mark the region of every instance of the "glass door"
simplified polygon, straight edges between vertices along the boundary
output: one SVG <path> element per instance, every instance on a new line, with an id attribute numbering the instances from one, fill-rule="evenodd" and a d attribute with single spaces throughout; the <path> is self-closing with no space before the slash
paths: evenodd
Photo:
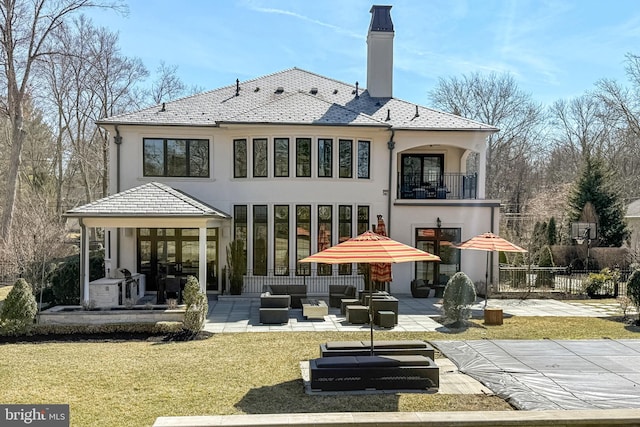
<path id="1" fill-rule="evenodd" d="M 431 286 L 441 285 L 445 286 L 451 276 L 460 270 L 460 251 L 453 246 L 453 242 L 459 242 L 461 234 L 460 229 L 454 228 L 422 228 L 416 230 L 416 247 L 441 257 L 441 263 L 425 262 L 416 262 L 416 279 L 423 279 Z"/>
<path id="2" fill-rule="evenodd" d="M 146 290 L 151 291 L 159 290 L 159 281 L 162 276 L 173 276 L 184 277 L 191 275 L 198 277 L 199 273 L 199 229 L 151 229 L 138 229 L 138 271 L 146 275 Z M 207 232 L 207 267 L 206 290 L 219 291 L 218 274 L 218 251 L 217 228 L 209 228 Z"/>

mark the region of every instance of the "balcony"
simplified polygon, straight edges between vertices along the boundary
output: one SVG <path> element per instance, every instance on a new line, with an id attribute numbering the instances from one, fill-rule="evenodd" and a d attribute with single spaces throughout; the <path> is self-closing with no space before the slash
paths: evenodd
<path id="1" fill-rule="evenodd" d="M 397 199 L 448 199 L 453 200 L 476 199 L 478 194 L 477 189 L 477 174 L 449 173 L 433 173 L 429 174 L 421 173 L 413 174 L 405 173 L 398 175 Z"/>

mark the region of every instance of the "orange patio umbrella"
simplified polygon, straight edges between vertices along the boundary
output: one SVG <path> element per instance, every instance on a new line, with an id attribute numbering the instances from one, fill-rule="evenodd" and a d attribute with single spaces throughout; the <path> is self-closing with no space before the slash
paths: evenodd
<path id="1" fill-rule="evenodd" d="M 487 256 L 485 278 L 485 307 L 487 306 L 489 287 L 488 279 L 489 261 L 489 252 L 519 252 L 524 253 L 528 251 L 495 234 L 487 232 L 476 236 L 458 245 L 455 245 L 456 248 L 461 249 L 479 250 L 487 252 Z"/>
<path id="2" fill-rule="evenodd" d="M 333 264 L 356 263 L 365 263 L 370 265 L 374 263 L 396 263 L 416 261 L 440 261 L 440 257 L 394 240 L 388 237 L 377 234 L 370 230 L 360 235 L 352 238 L 339 244 L 300 260 L 301 263 L 322 263 Z M 373 323 L 371 305 L 369 305 L 369 318 L 371 342 L 371 353 L 373 356 Z M 372 286 L 370 282 L 369 287 L 370 296 L 372 292 Z"/>

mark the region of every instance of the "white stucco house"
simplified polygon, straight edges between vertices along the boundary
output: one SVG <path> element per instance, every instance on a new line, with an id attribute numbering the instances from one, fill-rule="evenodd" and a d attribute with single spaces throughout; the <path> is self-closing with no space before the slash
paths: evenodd
<path id="1" fill-rule="evenodd" d="M 110 197 L 68 211 L 66 216 L 78 218 L 83 227 L 105 227 L 107 275 L 122 267 L 146 276 L 146 292 L 154 292 L 159 274 L 170 273 L 195 274 L 206 292 L 221 294 L 227 244 L 236 238 L 244 241 L 247 254 L 247 292 L 259 292 L 260 279 L 312 282 L 315 277 L 356 275 L 358 266 L 322 266 L 299 264 L 297 260 L 372 228 L 378 214 L 384 215 L 389 237 L 442 256 L 442 263 L 412 263 L 393 265 L 392 293 L 410 293 L 410 281 L 418 277 L 434 283 L 462 270 L 475 281 L 484 281 L 486 253 L 475 251 L 461 253 L 450 245 L 487 231 L 499 232 L 499 201 L 485 199 L 486 138 L 498 129 L 484 124 L 393 98 L 393 48 L 394 30 L 389 6 L 373 6 L 367 40 L 366 88 L 341 82 L 296 67 L 134 112 L 104 118 L 97 123 L 110 133 Z M 82 274 L 82 297 L 90 298 L 86 254 Z M 478 156 L 472 173 L 466 162 L 473 152 Z M 86 232 L 82 240 L 86 253 L 87 239 Z"/>

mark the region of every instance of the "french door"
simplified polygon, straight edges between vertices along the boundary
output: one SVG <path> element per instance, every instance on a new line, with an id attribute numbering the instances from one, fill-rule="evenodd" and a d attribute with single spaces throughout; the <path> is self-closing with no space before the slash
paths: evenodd
<path id="1" fill-rule="evenodd" d="M 142 228 L 137 230 L 138 254 L 138 271 L 146 275 L 146 290 L 153 291 L 158 290 L 158 279 L 165 275 L 182 277 L 192 275 L 199 278 L 199 229 L 160 229 Z M 207 267 L 206 290 L 215 292 L 219 290 L 218 269 L 218 228 L 208 228 L 207 233 L 206 255 Z"/>
<path id="2" fill-rule="evenodd" d="M 453 242 L 459 242 L 461 234 L 460 229 L 456 228 L 420 228 L 416 230 L 416 247 L 427 252 L 440 256 L 442 262 L 416 262 L 415 278 L 424 280 L 432 286 L 437 285 L 445 285 L 451 276 L 460 270 L 460 250 L 453 247 Z"/>

